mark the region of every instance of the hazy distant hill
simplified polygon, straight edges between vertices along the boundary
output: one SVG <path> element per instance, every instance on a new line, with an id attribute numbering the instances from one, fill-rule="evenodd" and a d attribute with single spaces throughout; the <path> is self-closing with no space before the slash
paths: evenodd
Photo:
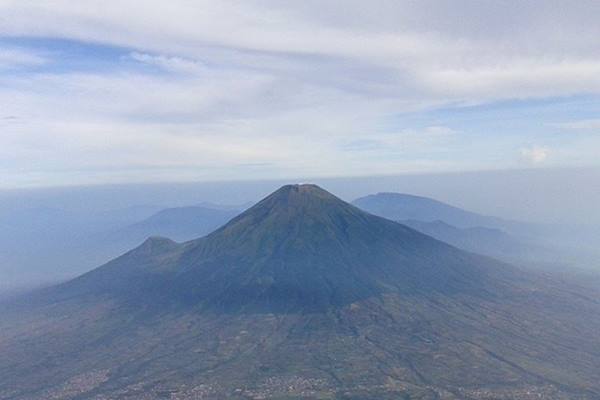
<path id="1" fill-rule="evenodd" d="M 495 217 L 485 216 L 455 207 L 430 198 L 399 193 L 378 193 L 355 199 L 352 204 L 375 215 L 397 221 L 404 220 L 413 220 L 425 222 L 430 222 L 441 221 L 459 228 L 482 227 L 499 227 L 505 225 L 507 221 Z"/>
<path id="2" fill-rule="evenodd" d="M 430 198 L 398 193 L 379 193 L 357 199 L 352 203 L 362 209 L 379 216 L 404 223 L 419 231 L 463 249 L 499 258 L 503 260 L 557 271 L 564 270 L 597 270 L 600 265 L 600 251 L 596 245 L 600 236 L 598 230 L 590 227 L 541 224 L 509 220 L 491 216 L 485 216 L 455 207 Z"/>
<path id="3" fill-rule="evenodd" d="M 379 193 L 360 198 L 353 201 L 354 205 L 366 211 L 407 225 L 418 231 L 465 250 L 487 255 L 507 261 L 530 261 L 534 259 L 541 261 L 545 261 L 556 258 L 555 254 L 548 254 L 547 250 L 525 237 L 512 235 L 499 228 L 510 227 L 527 237 L 529 232 L 525 232 L 527 224 L 503 220 L 499 217 L 485 216 L 458 208 L 429 198 L 398 193 Z"/>
<path id="4" fill-rule="evenodd" d="M 132 244 L 120 248 L 118 253 L 106 248 L 96 237 L 101 233 L 114 230 L 141 220 L 158 211 L 161 207 L 147 206 L 138 206 L 93 213 L 77 212 L 48 207 L 25 208 L 5 213 L 0 216 L 0 286 L 0 293 L 22 286 L 38 285 L 42 283 L 53 282 L 82 273 L 114 257 Z"/>
<path id="5" fill-rule="evenodd" d="M 174 240 L 183 241 L 188 240 L 206 235 L 227 222 L 232 218 L 240 213 L 241 209 L 220 207 L 219 209 L 216 205 L 211 208 L 200 206 L 169 208 L 160 211 L 146 219 L 122 229 L 114 235 L 120 240 L 126 240 L 130 243 L 140 242 L 149 237 L 154 236 L 163 236 L 168 237 Z"/>
<path id="6" fill-rule="evenodd" d="M 536 244 L 523 241 L 512 236 L 499 229 L 482 227 L 458 228 L 441 221 L 427 222 L 412 220 L 398 221 L 418 231 L 465 250 L 487 255 L 500 259 L 510 261 L 523 261 L 536 259 L 540 261 L 548 261 L 550 257 L 556 256 L 550 249 L 542 247 Z"/>
<path id="7" fill-rule="evenodd" d="M 242 210 L 245 206 L 229 206 L 214 204 L 203 206 L 167 208 L 156 206 L 138 206 L 92 213 L 76 212 L 47 207 L 27 208 L 9 213 L 0 216 L 0 275 L 4 278 L 0 282 L 0 295 L 16 288 L 57 281 L 80 274 L 111 259 L 134 246 L 138 245 L 151 236 L 169 236 L 176 240 L 187 240 L 205 235 L 222 225 Z"/>
<path id="8" fill-rule="evenodd" d="M 292 185 L 283 187 L 208 236 L 180 244 L 164 238 L 151 238 L 139 247 L 81 277 L 4 306 L 0 320 L 0 399 L 247 399 L 251 398 L 284 399 L 316 398 L 331 399 L 599 399 L 600 393 L 597 372 L 600 368 L 600 295 L 595 291 L 524 272 L 506 264 L 460 250 L 400 224 L 365 213 L 314 185 Z"/>

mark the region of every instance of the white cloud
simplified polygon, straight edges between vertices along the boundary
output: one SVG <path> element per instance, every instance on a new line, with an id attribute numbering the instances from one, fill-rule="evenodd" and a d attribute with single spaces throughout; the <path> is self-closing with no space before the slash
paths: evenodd
<path id="1" fill-rule="evenodd" d="M 219 63 L 234 64 L 238 67 L 276 70 L 281 74 L 296 76 L 301 73 L 303 79 L 361 88 L 414 101 L 460 100 L 470 102 L 507 98 L 572 94 L 581 91 L 600 93 L 600 45 L 597 40 L 600 30 L 596 22 L 600 9 L 592 3 L 572 5 L 567 11 L 560 2 L 546 2 L 542 14 L 535 2 L 525 1 L 514 4 L 494 5 L 464 4 L 458 8 L 453 2 L 415 3 L 380 1 L 366 6 L 360 1 L 327 4 L 256 1 L 196 1 L 145 2 L 143 8 L 134 0 L 111 3 L 90 0 L 75 3 L 62 0 L 50 2 L 24 1 L 0 4 L 0 14 L 4 16 L 0 29 L 5 35 L 53 36 L 112 44 L 139 49 L 139 54 L 149 62 L 146 52 L 171 55 L 155 58 L 152 62 L 170 65 L 174 68 L 193 68 L 206 59 Z M 317 64 L 327 69 L 315 68 L 315 57 L 322 57 Z"/>
<path id="2" fill-rule="evenodd" d="M 217 1 L 147 1 L 123 0 L 119 2 L 57 0 L 52 2 L 0 0 L 0 36 L 50 37 L 117 46 L 124 50 L 123 64 L 104 70 L 72 70 L 0 75 L 0 102 L 3 115 L 18 118 L 18 123 L 0 122 L 0 180 L 7 182 L 21 176 L 24 181 L 85 181 L 96 170 L 99 180 L 141 180 L 150 176 L 144 172 L 152 168 L 152 179 L 209 179 L 314 175 L 338 175 L 474 168 L 497 161 L 456 132 L 436 120 L 413 124 L 398 116 L 391 128 L 387 122 L 390 117 L 442 106 L 470 105 L 509 99 L 600 93 L 600 8 L 588 2 L 566 7 L 552 0 L 545 3 L 543 13 L 535 0 L 511 3 L 465 3 L 458 7 L 454 1 L 417 2 L 333 0 L 326 2 Z M 50 64 L 52 57 L 15 47 L 0 57 L 0 67 Z M 520 150 L 521 158 L 535 165 L 547 161 L 549 149 L 536 146 Z M 517 148 L 514 137 L 509 144 L 496 140 L 505 155 Z M 240 175 L 239 165 L 258 165 Z"/>
<path id="3" fill-rule="evenodd" d="M 43 181 L 51 184 L 66 180 L 70 182 L 136 180 L 209 179 L 240 178 L 240 165 L 259 165 L 251 171 L 243 170 L 244 177 L 267 178 L 279 173 L 286 176 L 342 174 L 351 171 L 334 151 L 339 137 L 356 134 L 357 130 L 370 126 L 371 119 L 385 108 L 385 104 L 375 104 L 326 88 L 299 86 L 294 83 L 257 73 L 253 75 L 227 70 L 207 70 L 200 73 L 171 76 L 120 73 L 108 75 L 90 74 L 40 74 L 26 79 L 2 78 L 0 84 L 11 89 L 0 91 L 0 103 L 5 104 L 4 114 L 18 117 L 18 122 L 4 125 L 0 149 L 0 175 L 6 183 L 18 175 L 23 182 Z"/>
<path id="4" fill-rule="evenodd" d="M 133 52 L 130 55 L 131 59 L 147 64 L 154 65 L 171 72 L 198 75 L 207 72 L 206 66 L 202 63 L 192 60 L 180 57 L 170 57 L 162 55 L 153 55 L 145 53 Z"/>
<path id="5" fill-rule="evenodd" d="M 546 147 L 536 146 L 526 148 L 522 148 L 518 151 L 521 157 L 525 162 L 532 164 L 538 164 L 542 163 L 546 161 L 550 153 L 550 149 Z"/>
<path id="6" fill-rule="evenodd" d="M 491 101 L 504 98 L 523 98 L 557 96 L 563 96 L 589 92 L 600 93 L 600 60 L 585 60 L 557 61 L 546 60 L 536 61 L 515 59 L 510 64 L 493 66 L 481 66 L 432 70 L 426 70 L 420 73 L 422 82 L 433 91 L 447 96 L 483 101 Z"/>

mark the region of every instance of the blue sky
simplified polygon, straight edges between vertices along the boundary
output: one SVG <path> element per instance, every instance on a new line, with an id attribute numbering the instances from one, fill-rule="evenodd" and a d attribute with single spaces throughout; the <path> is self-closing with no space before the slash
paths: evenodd
<path id="1" fill-rule="evenodd" d="M 110 3 L 95 1 L 45 3 L 29 1 L 0 3 L 0 188 L 103 183 L 350 176 L 499 169 L 600 166 L 600 6 L 595 1 L 541 3 L 533 1 L 486 3 L 472 1 L 370 2 L 348 1 L 306 2 L 233 1 L 213 2 L 160 1 Z"/>

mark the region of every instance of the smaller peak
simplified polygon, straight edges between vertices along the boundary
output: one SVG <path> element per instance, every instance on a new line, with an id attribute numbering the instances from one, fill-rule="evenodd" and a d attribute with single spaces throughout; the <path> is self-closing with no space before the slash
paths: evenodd
<path id="1" fill-rule="evenodd" d="M 178 243 L 168 238 L 159 236 L 149 236 L 136 250 L 144 251 L 148 251 L 153 252 L 159 250 L 159 251 L 167 249 L 177 247 Z"/>
<path id="2" fill-rule="evenodd" d="M 149 243 L 147 244 L 158 243 L 175 243 L 174 241 L 168 238 L 160 236 L 151 236 L 149 237 L 148 237 L 144 243 L 144 244 Z"/>

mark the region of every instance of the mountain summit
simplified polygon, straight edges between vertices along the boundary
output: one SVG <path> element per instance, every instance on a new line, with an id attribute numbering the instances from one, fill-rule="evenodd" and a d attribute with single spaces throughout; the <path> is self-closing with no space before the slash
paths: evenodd
<path id="1" fill-rule="evenodd" d="M 600 298 L 597 292 L 531 275 L 486 257 L 465 252 L 395 222 L 366 213 L 314 185 L 289 185 L 281 188 L 206 237 L 182 243 L 154 236 L 132 251 L 70 282 L 38 292 L 15 308 L 0 309 L 0 400 L 158 399 L 378 399 L 469 400 L 500 399 L 600 399 L 597 372 L 600 368 Z"/>
<path id="2" fill-rule="evenodd" d="M 343 201 L 317 186 L 305 184 L 284 186 L 206 237 L 178 245 L 165 239 L 150 239 L 140 247 L 108 264 L 66 285 L 67 292 L 110 293 L 133 300 L 132 296 L 148 301 L 216 308 L 229 311 L 285 312 L 316 311 L 351 303 L 386 292 L 421 293 L 427 294 L 456 292 L 481 293 L 493 283 L 486 278 L 491 264 L 497 267 L 496 274 L 503 269 L 503 265 L 461 251 L 404 226 L 369 214 Z"/>

